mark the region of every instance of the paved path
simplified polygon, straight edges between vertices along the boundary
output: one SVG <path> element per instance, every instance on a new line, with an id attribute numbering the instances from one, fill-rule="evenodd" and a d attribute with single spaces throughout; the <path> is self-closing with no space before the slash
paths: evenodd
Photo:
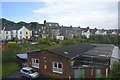
<path id="1" fill-rule="evenodd" d="M 30 80 L 28 78 L 22 77 L 20 76 L 20 70 L 15 71 L 15 72 L 11 73 L 10 75 L 8 75 L 2 78 L 2 80 L 10 80 L 11 79 L 11 80 Z M 43 76 L 40 76 L 40 78 L 38 79 L 37 80 L 43 80 L 43 78 L 48 79 Z M 36 80 L 36 79 L 35 80 Z"/>
<path id="2" fill-rule="evenodd" d="M 14 72 L 9 75 L 8 75 L 2 78 L 21 78 L 20 75 L 20 70 L 18 70 Z"/>

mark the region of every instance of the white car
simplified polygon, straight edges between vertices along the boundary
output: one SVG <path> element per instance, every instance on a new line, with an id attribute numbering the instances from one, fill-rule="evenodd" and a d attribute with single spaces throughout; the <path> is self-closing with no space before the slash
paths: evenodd
<path id="1" fill-rule="evenodd" d="M 31 79 L 34 79 L 39 77 L 39 73 L 37 72 L 32 68 L 28 67 L 25 67 L 21 69 L 20 72 L 20 76 L 23 77 L 23 76 Z"/>

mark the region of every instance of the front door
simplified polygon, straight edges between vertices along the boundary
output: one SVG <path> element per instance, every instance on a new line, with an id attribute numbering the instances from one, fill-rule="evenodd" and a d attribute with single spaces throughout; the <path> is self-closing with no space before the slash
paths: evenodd
<path id="1" fill-rule="evenodd" d="M 83 69 L 75 69 L 74 72 L 74 78 L 84 78 L 85 76 L 85 70 Z"/>

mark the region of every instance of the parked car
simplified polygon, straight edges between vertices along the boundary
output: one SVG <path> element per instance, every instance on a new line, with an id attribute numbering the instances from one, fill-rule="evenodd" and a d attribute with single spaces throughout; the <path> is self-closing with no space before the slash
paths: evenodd
<path id="1" fill-rule="evenodd" d="M 39 73 L 34 70 L 33 68 L 29 67 L 23 67 L 20 71 L 20 76 L 23 77 L 23 76 L 31 79 L 34 79 L 39 77 Z"/>

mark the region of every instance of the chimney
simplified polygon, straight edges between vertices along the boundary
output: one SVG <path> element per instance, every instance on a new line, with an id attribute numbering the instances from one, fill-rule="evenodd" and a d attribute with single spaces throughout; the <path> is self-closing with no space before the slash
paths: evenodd
<path id="1" fill-rule="evenodd" d="M 44 24 L 46 24 L 46 20 L 44 20 Z"/>
<path id="2" fill-rule="evenodd" d="M 80 26 L 77 27 L 80 28 Z"/>
<path id="3" fill-rule="evenodd" d="M 104 31 L 104 28 L 101 30 Z"/>
<path id="4" fill-rule="evenodd" d="M 72 27 L 72 25 L 69 26 Z"/>
<path id="5" fill-rule="evenodd" d="M 89 26 L 86 28 L 89 29 Z"/>
<path id="6" fill-rule="evenodd" d="M 97 30 L 97 28 L 93 28 L 96 30 Z"/>

